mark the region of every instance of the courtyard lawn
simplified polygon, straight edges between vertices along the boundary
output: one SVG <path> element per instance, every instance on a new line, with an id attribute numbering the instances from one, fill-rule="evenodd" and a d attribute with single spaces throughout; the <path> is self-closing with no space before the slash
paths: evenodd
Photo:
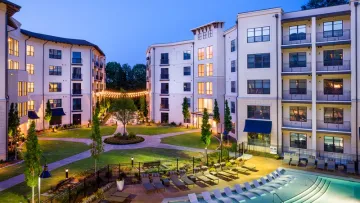
<path id="1" fill-rule="evenodd" d="M 91 128 L 78 128 L 80 129 L 75 129 L 65 130 L 54 132 L 47 132 L 40 135 L 41 136 L 51 137 L 58 138 L 90 138 L 91 132 Z M 112 126 L 100 126 L 101 137 L 102 136 L 110 135 L 114 134 L 115 131 L 117 127 L 116 125 Z"/>
<path id="2" fill-rule="evenodd" d="M 202 157 L 202 153 L 199 153 L 183 151 L 166 149 L 150 148 L 142 148 L 144 149 L 128 150 L 118 150 L 107 152 L 101 155 L 97 164 L 98 167 L 102 167 L 108 164 L 118 164 L 121 162 L 125 162 L 130 163 L 131 156 L 134 157 L 135 161 L 140 161 L 171 160 L 175 161 L 177 156 L 180 159 L 185 159 L 191 161 L 193 156 L 198 157 Z M 72 176 L 75 174 L 79 174 L 84 171 L 91 169 L 94 165 L 94 160 L 92 157 L 67 165 L 51 171 L 52 177 L 48 179 L 43 179 L 41 183 L 41 189 L 42 193 L 50 189 L 50 187 L 56 185 L 60 181 L 64 179 L 64 173 L 65 169 L 69 169 L 69 175 Z M 31 196 L 31 188 L 27 186 L 25 182 L 19 184 L 0 193 L 0 202 L 5 202 L 14 195 L 14 198 L 21 198 L 21 195 Z"/>
<path id="3" fill-rule="evenodd" d="M 201 141 L 201 133 L 199 132 L 194 132 L 196 133 L 191 133 L 183 134 L 175 136 L 168 137 L 161 139 L 161 143 L 169 144 L 173 145 L 189 147 L 195 148 L 199 148 L 203 149 L 207 146 Z M 208 149 L 216 149 L 219 145 L 220 144 L 218 139 L 213 136 L 212 136 L 211 140 L 211 144 L 209 145 Z"/>
<path id="4" fill-rule="evenodd" d="M 90 148 L 86 144 L 61 141 L 49 141 L 39 140 L 39 143 L 43 152 L 44 157 L 47 159 L 47 164 L 57 161 L 71 156 L 82 152 L 87 150 Z M 25 169 L 25 165 L 26 164 L 23 163 L 1 169 L 0 170 L 0 181 L 2 181 L 15 176 L 19 175 L 23 173 Z M 45 162 L 45 161 L 42 157 L 42 166 Z"/>
<path id="5" fill-rule="evenodd" d="M 191 130 L 193 130 L 193 128 L 188 128 L 181 126 L 182 127 L 163 126 L 159 126 L 151 125 L 153 126 L 141 125 L 127 125 L 126 128 L 127 132 L 132 132 L 136 134 L 145 135 L 154 135 L 172 133 L 179 132 L 183 132 Z"/>

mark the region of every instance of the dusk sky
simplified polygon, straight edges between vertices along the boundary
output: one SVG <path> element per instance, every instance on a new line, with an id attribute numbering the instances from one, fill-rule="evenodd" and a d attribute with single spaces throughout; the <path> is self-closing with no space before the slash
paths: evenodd
<path id="1" fill-rule="evenodd" d="M 207 23 L 213 21 L 225 21 L 225 28 L 229 28 L 235 24 L 237 13 L 246 11 L 277 7 L 282 7 L 285 12 L 300 10 L 300 7 L 308 0 L 187 0 L 85 0 L 58 0 L 54 1 L 44 0 L 9 0 L 23 7 L 14 17 L 23 24 L 21 28 L 36 32 L 63 37 L 84 39 L 96 44 L 104 51 L 107 57 L 107 62 L 115 61 L 132 65 L 139 63 L 145 63 L 145 52 L 148 46 L 155 43 L 162 43 L 193 39 L 193 35 L 190 29 Z"/>

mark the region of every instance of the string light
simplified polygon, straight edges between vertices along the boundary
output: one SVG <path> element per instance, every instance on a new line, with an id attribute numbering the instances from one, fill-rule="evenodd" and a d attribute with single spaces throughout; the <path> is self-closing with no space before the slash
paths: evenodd
<path id="1" fill-rule="evenodd" d="M 101 96 L 109 98 L 123 98 L 121 97 L 130 98 L 134 98 L 138 97 L 145 96 L 149 93 L 148 91 L 132 92 L 128 92 L 124 93 L 120 92 L 104 91 L 100 92 L 98 92 L 97 91 L 96 96 Z"/>

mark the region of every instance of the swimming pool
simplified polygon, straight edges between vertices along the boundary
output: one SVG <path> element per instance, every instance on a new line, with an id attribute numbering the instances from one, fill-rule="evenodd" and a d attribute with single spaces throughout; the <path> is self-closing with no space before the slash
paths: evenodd
<path id="1" fill-rule="evenodd" d="M 280 189 L 276 189 L 274 193 L 267 193 L 263 196 L 258 196 L 254 199 L 246 199 L 246 202 L 255 203 L 273 202 L 278 203 L 283 202 L 288 203 L 297 202 L 295 203 L 301 202 L 306 203 L 310 202 L 319 203 L 325 202 L 326 203 L 351 203 L 360 202 L 360 182 L 339 179 L 335 177 L 325 176 L 321 174 L 301 171 L 298 170 L 286 169 L 286 172 L 283 174 L 295 176 L 295 179 Z M 184 203 L 190 201 L 167 201 L 169 202 Z M 199 202 L 206 202 L 200 198 L 199 198 Z M 234 194 L 239 195 L 235 191 Z M 223 188 L 218 188 L 222 190 L 223 192 Z M 215 200 L 214 196 L 212 200 Z"/>

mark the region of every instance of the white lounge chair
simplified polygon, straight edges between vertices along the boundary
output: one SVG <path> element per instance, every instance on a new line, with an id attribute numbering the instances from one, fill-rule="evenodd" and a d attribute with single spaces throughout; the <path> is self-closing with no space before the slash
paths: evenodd
<path id="1" fill-rule="evenodd" d="M 284 185 L 288 184 L 290 181 L 288 178 L 280 178 L 276 176 L 267 175 L 267 177 L 269 181 L 270 182 L 279 184 Z"/>
<path id="2" fill-rule="evenodd" d="M 275 189 L 270 187 L 266 185 L 260 185 L 260 184 L 257 180 L 253 180 L 253 184 L 255 187 L 255 188 L 263 190 L 267 192 L 272 193 L 276 190 Z"/>
<path id="3" fill-rule="evenodd" d="M 262 190 L 254 188 L 252 188 L 250 184 L 247 182 L 245 182 L 244 185 L 247 191 L 250 192 L 254 193 L 260 196 L 263 196 L 267 194 Z"/>
<path id="4" fill-rule="evenodd" d="M 193 194 L 188 194 L 188 197 L 190 201 L 190 203 L 199 203 L 199 202 L 195 193 L 191 193 Z"/>
<path id="5" fill-rule="evenodd" d="M 242 195 L 250 199 L 255 199 L 257 197 L 254 193 L 245 191 L 243 191 L 242 187 L 238 184 L 237 184 L 233 187 L 235 187 L 235 191 L 240 195 Z"/>
<path id="6" fill-rule="evenodd" d="M 268 183 L 264 178 L 260 178 L 261 181 L 264 186 L 265 184 L 270 187 L 272 187 L 276 189 L 278 189 L 282 188 L 283 184 L 279 182 L 274 182 L 274 183 L 270 181 Z"/>
<path id="7" fill-rule="evenodd" d="M 203 192 L 201 193 L 205 201 L 205 202 L 210 203 L 217 203 L 217 201 L 213 200 L 211 197 L 210 193 L 208 192 Z"/>
<path id="8" fill-rule="evenodd" d="M 213 193 L 216 199 L 219 201 L 226 203 L 232 203 L 232 200 L 231 199 L 227 197 L 223 197 L 220 191 L 220 190 L 217 189 L 213 191 Z"/>
<path id="9" fill-rule="evenodd" d="M 291 175 L 285 175 L 278 169 L 276 169 L 276 171 L 280 177 L 288 177 L 292 179 L 295 179 L 295 177 Z M 283 170 L 285 171 L 284 168 Z"/>
<path id="10" fill-rule="evenodd" d="M 224 192 L 226 196 L 237 201 L 238 202 L 244 202 L 246 201 L 245 198 L 239 195 L 237 195 L 233 194 L 230 188 L 229 187 L 225 187 L 227 188 L 224 188 Z"/>

